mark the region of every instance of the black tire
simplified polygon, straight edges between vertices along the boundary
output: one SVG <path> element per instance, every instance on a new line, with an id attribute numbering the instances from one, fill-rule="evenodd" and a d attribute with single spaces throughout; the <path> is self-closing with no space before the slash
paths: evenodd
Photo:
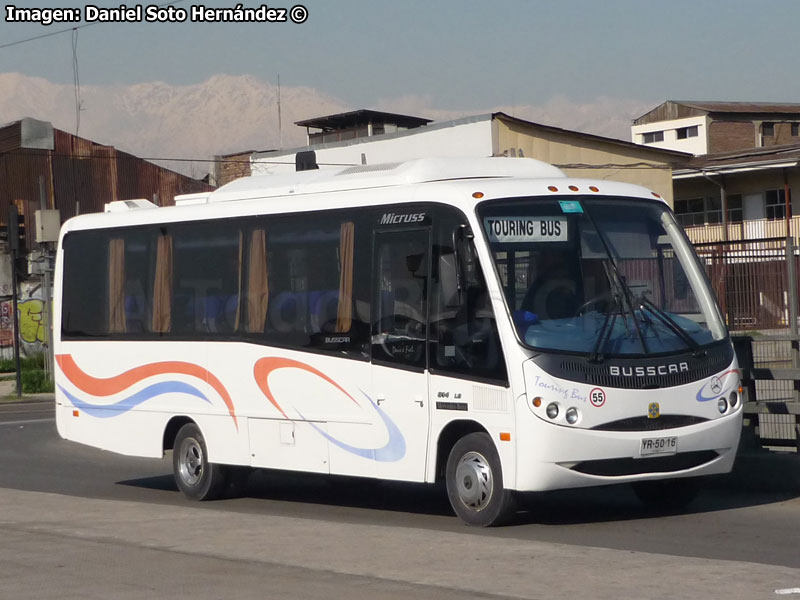
<path id="1" fill-rule="evenodd" d="M 173 446 L 173 472 L 178 487 L 187 498 L 200 501 L 215 500 L 224 496 L 228 485 L 227 470 L 224 466 L 208 462 L 207 447 L 202 433 L 197 425 L 193 423 L 188 423 L 179 430 Z"/>
<path id="2" fill-rule="evenodd" d="M 678 478 L 661 480 L 636 482 L 631 484 L 636 495 L 645 506 L 660 509 L 683 509 L 696 498 L 700 490 L 700 483 L 697 478 Z"/>
<path id="3" fill-rule="evenodd" d="M 450 503 L 457 516 L 468 525 L 485 527 L 499 525 L 507 521 L 513 512 L 514 502 L 514 493 L 504 488 L 502 471 L 498 453 L 490 436 L 483 432 L 475 432 L 467 435 L 457 441 L 450 452 L 446 467 L 446 485 Z"/>

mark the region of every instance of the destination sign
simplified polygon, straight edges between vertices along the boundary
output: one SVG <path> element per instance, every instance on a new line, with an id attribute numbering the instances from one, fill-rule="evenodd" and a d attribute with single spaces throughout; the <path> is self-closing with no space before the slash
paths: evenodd
<path id="1" fill-rule="evenodd" d="M 483 220 L 490 242 L 503 243 L 536 242 L 568 242 L 568 235 L 567 220 L 559 217 L 488 217 Z"/>

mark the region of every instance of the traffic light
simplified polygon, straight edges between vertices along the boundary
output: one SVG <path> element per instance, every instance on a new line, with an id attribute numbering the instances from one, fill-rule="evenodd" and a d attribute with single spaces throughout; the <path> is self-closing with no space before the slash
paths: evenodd
<path id="1" fill-rule="evenodd" d="M 25 219 L 24 206 L 21 201 L 17 201 L 9 205 L 9 212 L 7 236 L 8 238 L 9 249 L 17 252 L 18 256 L 25 253 L 26 240 L 25 225 Z"/>

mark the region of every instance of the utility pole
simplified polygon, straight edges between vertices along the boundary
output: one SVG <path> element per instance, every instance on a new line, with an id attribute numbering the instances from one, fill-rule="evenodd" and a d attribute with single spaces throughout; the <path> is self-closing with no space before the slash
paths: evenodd
<path id="1" fill-rule="evenodd" d="M 7 233 L 12 265 L 12 291 L 14 346 L 17 396 L 20 399 L 22 395 L 21 378 L 20 351 L 19 345 L 20 343 L 18 309 L 18 290 L 17 259 L 20 247 L 19 241 L 19 216 L 17 206 L 11 203 L 9 206 L 9 216 Z"/>

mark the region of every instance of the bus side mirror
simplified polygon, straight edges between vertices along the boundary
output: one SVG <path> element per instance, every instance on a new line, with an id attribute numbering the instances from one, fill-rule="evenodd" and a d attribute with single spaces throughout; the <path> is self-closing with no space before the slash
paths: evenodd
<path id="1" fill-rule="evenodd" d="M 472 235 L 467 225 L 461 225 L 454 229 L 452 238 L 454 251 L 452 255 L 442 255 L 440 259 L 440 275 L 442 286 L 443 298 L 447 307 L 457 307 L 462 305 L 464 301 L 466 255 Z"/>

